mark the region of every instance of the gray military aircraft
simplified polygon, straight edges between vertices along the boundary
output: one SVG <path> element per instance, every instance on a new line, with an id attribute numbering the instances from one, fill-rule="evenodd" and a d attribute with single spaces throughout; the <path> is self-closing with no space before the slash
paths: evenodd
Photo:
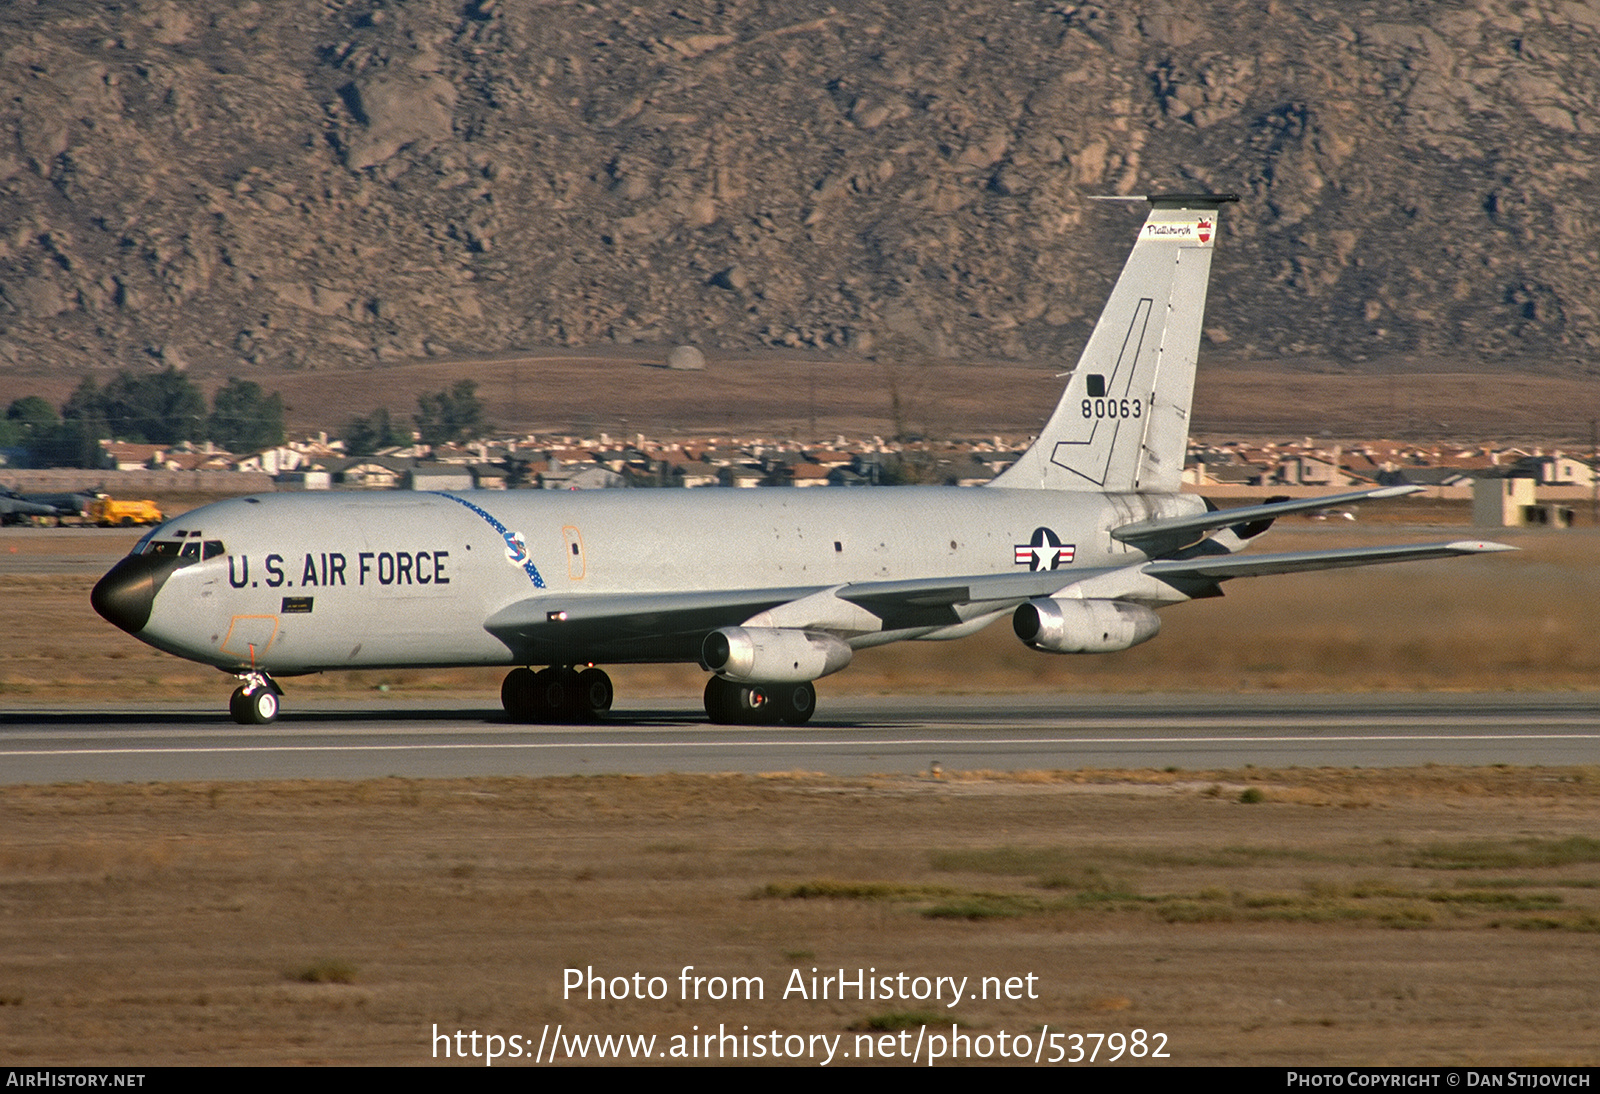
<path id="1" fill-rule="evenodd" d="M 36 518 L 58 518 L 70 511 L 58 505 L 50 498 L 43 498 L 24 495 L 8 489 L 0 488 L 0 524 L 18 523 Z"/>
<path id="2" fill-rule="evenodd" d="M 696 662 L 709 672 L 704 707 L 713 722 L 807 721 L 815 708 L 814 680 L 844 668 L 859 649 L 906 639 L 943 640 L 968 636 L 1009 614 L 1019 639 L 1034 650 L 1066 654 L 1124 650 L 1158 634 L 1157 607 L 1217 594 L 1227 579 L 1510 549 L 1477 541 L 1253 555 L 1238 554 L 1278 516 L 1411 492 L 1403 486 L 1220 510 L 1200 497 L 1179 493 L 1203 309 L 1220 208 L 1232 195 L 1152 195 L 1137 241 L 1057 407 L 1034 444 L 989 486 L 811 490 L 741 490 L 269 495 L 223 501 L 186 513 L 153 530 L 95 586 L 91 602 L 103 617 L 156 648 L 217 667 L 241 680 L 229 708 L 241 724 L 270 723 L 279 712 L 279 678 L 334 669 L 509 665 L 501 700 L 512 721 L 595 717 L 611 708 L 613 685 L 597 664 Z"/>

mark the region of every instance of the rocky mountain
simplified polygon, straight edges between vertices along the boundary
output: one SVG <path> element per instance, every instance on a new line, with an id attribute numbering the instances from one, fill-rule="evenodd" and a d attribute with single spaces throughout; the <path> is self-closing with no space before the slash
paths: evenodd
<path id="1" fill-rule="evenodd" d="M 1244 201 L 1226 210 L 1207 330 L 1213 343 L 1236 358 L 1421 359 L 1567 372 L 1600 366 L 1600 0 L 1385 0 L 1336 6 L 1309 0 L 1194 0 L 1103 6 L 1043 0 L 676 0 L 675 5 L 521 0 L 8 0 L 0 13 L 0 371 L 14 375 L 148 364 L 220 375 L 250 366 L 310 369 L 546 346 L 678 341 L 731 350 L 782 344 L 940 356 L 1048 358 L 1075 351 L 1125 253 L 1138 213 L 1085 201 L 1087 194 L 1206 189 L 1237 191 Z"/>

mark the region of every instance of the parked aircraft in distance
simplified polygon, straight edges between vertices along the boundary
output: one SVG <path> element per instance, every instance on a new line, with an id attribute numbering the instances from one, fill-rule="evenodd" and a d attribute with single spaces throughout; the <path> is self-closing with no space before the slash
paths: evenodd
<path id="1" fill-rule="evenodd" d="M 95 497 L 91 494 L 68 492 L 40 493 L 24 493 L 0 487 L 0 524 L 20 523 L 37 519 L 54 519 L 58 521 L 65 517 L 81 517 Z"/>
<path id="2" fill-rule="evenodd" d="M 28 497 L 8 489 L 0 488 L 0 524 L 18 523 L 36 518 L 59 518 L 63 511 L 54 504 Z"/>
<path id="3" fill-rule="evenodd" d="M 1251 555 L 1237 553 L 1281 515 L 1412 492 L 1408 486 L 1226 509 L 1179 491 L 1203 309 L 1220 208 L 1233 195 L 1177 194 L 1140 198 L 1151 206 L 1131 253 L 1057 407 L 1034 444 L 988 487 L 282 494 L 223 501 L 178 516 L 151 532 L 95 586 L 91 602 L 106 619 L 158 649 L 217 667 L 241 680 L 229 708 L 239 723 L 270 723 L 279 711 L 279 678 L 336 669 L 507 665 L 501 701 L 514 722 L 594 717 L 612 707 L 613 685 L 597 664 L 696 662 L 709 672 L 704 708 L 713 722 L 807 721 L 815 708 L 814 680 L 844 668 L 859 649 L 904 639 L 960 639 L 1008 615 L 1021 642 L 1051 654 L 1125 650 L 1158 634 L 1157 607 L 1219 594 L 1227 579 L 1510 549 L 1480 541 Z"/>

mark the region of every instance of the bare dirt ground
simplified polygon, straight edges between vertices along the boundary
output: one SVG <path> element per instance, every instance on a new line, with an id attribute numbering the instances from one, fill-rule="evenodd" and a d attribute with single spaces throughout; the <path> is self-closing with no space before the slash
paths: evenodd
<path id="1" fill-rule="evenodd" d="M 1060 396 L 1061 374 L 1072 362 L 980 363 L 918 359 L 866 361 L 822 353 L 776 352 L 756 356 L 712 354 L 703 373 L 650 368 L 665 359 L 667 346 L 653 351 L 434 362 L 389 368 L 256 376 L 267 390 L 282 387 L 292 430 L 339 429 L 355 413 L 386 405 L 399 423 L 409 423 L 419 393 L 441 390 L 463 378 L 476 380 L 490 420 L 508 430 L 668 437 L 712 433 L 811 439 L 913 433 L 935 438 L 1034 435 Z M 1196 377 L 1194 430 L 1199 434 L 1230 437 L 1416 438 L 1587 445 L 1594 386 L 1592 379 L 1489 372 L 1334 373 L 1298 368 L 1290 362 L 1219 365 L 1209 358 Z"/>
<path id="2" fill-rule="evenodd" d="M 442 390 L 463 379 L 475 380 L 490 423 L 504 431 L 669 438 L 710 434 L 820 439 L 913 433 L 935 438 L 1023 437 L 1036 432 L 1060 396 L 1060 374 L 1071 362 L 987 363 L 916 359 L 871 361 L 818 352 L 709 353 L 706 371 L 670 371 L 661 366 L 669 346 L 440 360 L 378 368 L 240 373 L 285 397 L 291 437 L 327 430 L 338 436 L 352 418 L 386 406 L 399 427 L 409 426 L 419 394 Z M 1436 363 L 1426 372 L 1404 361 L 1387 371 L 1342 372 L 1298 362 L 1228 362 L 1208 353 L 1196 380 L 1194 430 L 1215 439 L 1390 438 L 1564 445 L 1588 450 L 1594 384 L 1591 379 L 1489 371 L 1453 372 Z M 81 377 L 0 377 L 0 405 L 32 393 L 63 404 Z"/>
<path id="3" fill-rule="evenodd" d="M 809 775 L 327 783 L 16 787 L 0 788 L 0 1057 L 20 1064 L 434 1063 L 433 1029 L 514 1036 L 529 1054 L 542 1034 L 657 1034 L 657 1053 L 697 1030 L 839 1036 L 854 1062 L 858 1036 L 961 1030 L 990 1038 L 1071 1033 L 1165 1033 L 1172 1063 L 1592 1064 L 1600 1041 L 1600 966 L 1592 960 L 1600 917 L 1600 768 L 1038 773 L 848 780 Z M 1593 689 L 1599 668 L 1597 533 L 1498 533 L 1522 551 L 1472 559 L 1231 583 L 1226 598 L 1177 607 L 1157 641 L 1110 658 L 1054 658 L 1025 651 L 1003 626 L 963 643 L 906 644 L 868 653 L 822 690 Z M 93 616 L 86 591 L 135 536 L 89 529 L 9 529 L 0 534 L 0 703 L 215 693 L 221 710 L 227 678 L 151 651 Z M 1036 977 L 1036 999 L 937 1001 L 782 998 L 792 972 L 927 976 Z M 293 682 L 296 696 L 467 692 L 494 706 L 499 671 L 339 675 Z M 1283 522 L 1261 549 L 1463 537 L 1468 529 Z M 664 1000 L 562 998 L 564 969 L 592 967 L 604 976 L 662 976 Z M 739 1002 L 678 999 L 684 965 L 703 975 L 761 977 L 766 998 Z M 702 677 L 694 668 L 618 671 L 618 697 L 697 691 Z"/>

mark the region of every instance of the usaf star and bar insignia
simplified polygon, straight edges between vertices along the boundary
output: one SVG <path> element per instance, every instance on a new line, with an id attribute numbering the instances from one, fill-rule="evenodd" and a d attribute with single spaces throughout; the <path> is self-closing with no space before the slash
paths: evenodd
<path id="1" fill-rule="evenodd" d="M 1041 527 L 1034 530 L 1029 543 L 1015 545 L 1014 564 L 1028 566 L 1031 571 L 1052 570 L 1073 562 L 1075 555 L 1075 544 L 1063 544 L 1049 528 Z"/>

